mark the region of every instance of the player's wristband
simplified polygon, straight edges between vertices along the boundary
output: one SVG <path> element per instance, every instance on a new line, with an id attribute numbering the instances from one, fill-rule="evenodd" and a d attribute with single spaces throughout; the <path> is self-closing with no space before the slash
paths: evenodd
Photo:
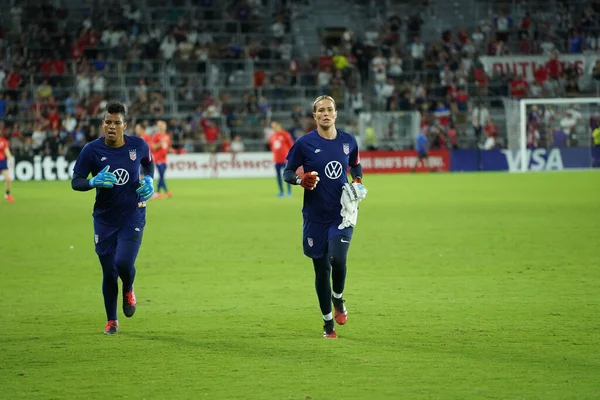
<path id="1" fill-rule="evenodd" d="M 300 185 L 302 181 L 302 178 L 300 176 L 296 175 L 295 178 L 295 183 L 296 185 Z"/>

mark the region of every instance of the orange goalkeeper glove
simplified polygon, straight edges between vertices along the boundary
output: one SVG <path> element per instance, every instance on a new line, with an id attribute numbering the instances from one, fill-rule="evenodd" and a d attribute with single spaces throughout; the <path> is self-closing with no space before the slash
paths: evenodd
<path id="1" fill-rule="evenodd" d="M 303 174 L 298 175 L 297 183 L 305 189 L 309 190 L 313 190 L 316 186 L 320 179 L 319 180 L 318 174 L 315 170 L 311 172 L 307 172 Z"/>

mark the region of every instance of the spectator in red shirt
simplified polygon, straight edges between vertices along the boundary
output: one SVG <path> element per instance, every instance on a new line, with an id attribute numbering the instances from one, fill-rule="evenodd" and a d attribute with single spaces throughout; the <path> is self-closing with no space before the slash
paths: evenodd
<path id="1" fill-rule="evenodd" d="M 7 89 L 7 93 L 11 100 L 16 101 L 18 94 L 18 90 L 22 82 L 21 76 L 15 69 L 11 69 L 5 79 L 5 84 Z"/>
<path id="2" fill-rule="evenodd" d="M 61 125 L 61 118 L 60 113 L 59 113 L 57 108 L 50 108 L 48 113 L 46 116 L 47 122 L 48 120 L 49 129 L 53 130 L 56 129 L 60 129 Z"/>
<path id="3" fill-rule="evenodd" d="M 458 107 L 458 111 L 461 112 L 468 112 L 470 108 L 469 105 L 469 97 L 468 93 L 464 88 L 460 88 L 456 96 L 456 102 Z"/>
<path id="4" fill-rule="evenodd" d="M 217 140 L 220 134 L 219 128 L 216 124 L 211 118 L 203 117 L 200 122 L 201 127 L 202 125 L 204 135 L 205 143 L 206 143 L 205 148 L 207 152 L 214 153 L 217 151 Z"/>
<path id="5" fill-rule="evenodd" d="M 319 70 L 323 70 L 328 67 L 333 68 L 333 58 L 324 51 L 322 55 L 320 56 L 318 60 Z"/>
<path id="6" fill-rule="evenodd" d="M 550 56 L 549 60 L 546 64 L 550 77 L 555 80 L 560 78 L 562 75 L 562 68 L 558 57 L 558 53 L 554 50 Z"/>
<path id="7" fill-rule="evenodd" d="M 462 45 L 466 44 L 468 39 L 470 38 L 468 33 L 466 29 L 465 28 L 461 28 L 458 33 L 458 37 L 459 43 L 463 44 Z"/>
<path id="8" fill-rule="evenodd" d="M 46 108 L 46 104 L 41 98 L 37 97 L 36 98 L 34 102 L 30 107 L 29 110 L 33 113 L 33 117 L 36 119 L 42 118 L 40 117 L 45 114 Z"/>
<path id="9" fill-rule="evenodd" d="M 486 141 L 484 145 L 484 149 L 487 150 L 494 149 L 496 145 L 496 138 L 498 133 L 498 129 L 497 127 L 491 119 L 489 119 L 484 129 L 485 133 L 486 133 L 487 137 Z"/>
<path id="10" fill-rule="evenodd" d="M 56 77 L 60 77 L 64 75 L 66 71 L 66 67 L 65 62 L 64 60 L 57 56 L 55 56 L 55 57 L 52 61 L 52 65 L 51 72 L 52 76 Z"/>
<path id="11" fill-rule="evenodd" d="M 13 138 L 18 138 L 22 137 L 22 131 L 20 125 L 21 124 L 15 123 L 12 128 L 12 130 L 10 136 Z"/>
<path id="12" fill-rule="evenodd" d="M 451 148 L 455 150 L 458 149 L 458 138 L 457 131 L 454 125 L 454 123 L 451 123 L 447 134 L 450 145 Z"/>
<path id="13" fill-rule="evenodd" d="M 529 90 L 529 84 L 522 76 L 518 75 L 511 81 L 511 94 L 514 99 L 521 99 L 527 96 L 528 88 Z"/>
<path id="14" fill-rule="evenodd" d="M 44 57 L 41 63 L 40 64 L 40 72 L 43 76 L 45 78 L 49 78 L 52 72 L 52 60 L 48 57 Z"/>
<path id="15" fill-rule="evenodd" d="M 475 78 L 477 86 L 477 92 L 478 96 L 483 97 L 487 97 L 488 93 L 488 87 L 489 79 L 487 73 L 486 73 L 482 64 L 479 64 L 475 71 Z"/>
<path id="16" fill-rule="evenodd" d="M 226 137 L 221 138 L 221 152 L 226 153 L 232 152 L 231 151 L 231 141 L 229 137 L 228 136 L 224 136 Z"/>
<path id="17" fill-rule="evenodd" d="M 71 56 L 72 60 L 77 61 L 78 61 L 83 57 L 84 51 L 84 42 L 81 37 L 78 40 L 74 41 L 73 45 L 71 47 Z"/>
<path id="18" fill-rule="evenodd" d="M 519 45 L 519 49 L 521 54 L 526 55 L 531 55 L 533 52 L 533 42 L 529 36 L 526 32 L 525 32 L 521 34 L 521 41 Z"/>
<path id="19" fill-rule="evenodd" d="M 523 18 L 520 25 L 520 34 L 526 33 L 528 35 L 532 24 L 532 20 L 529 12 L 527 12 Z"/>
<path id="20" fill-rule="evenodd" d="M 536 82 L 542 86 L 544 86 L 544 85 L 548 79 L 548 69 L 546 65 L 542 65 L 537 68 L 534 67 L 534 78 Z"/>
<path id="21" fill-rule="evenodd" d="M 455 82 L 451 82 L 447 90 L 446 97 L 447 102 L 451 103 L 456 101 L 459 90 Z"/>

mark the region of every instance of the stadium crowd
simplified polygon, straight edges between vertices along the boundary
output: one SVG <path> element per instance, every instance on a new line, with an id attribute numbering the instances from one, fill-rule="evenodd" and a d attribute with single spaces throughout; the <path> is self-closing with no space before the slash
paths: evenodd
<path id="1" fill-rule="evenodd" d="M 56 2 L 30 0 L 16 3 L 9 9 L 10 23 L 0 29 L 0 133 L 8 137 L 15 154 L 76 154 L 84 144 L 97 136 L 97 122 L 108 100 L 117 99 L 125 103 L 134 117 L 151 131 L 156 118 L 168 119 L 174 147 L 192 152 L 215 148 L 215 144 L 251 139 L 247 130 L 257 131 L 259 140 L 267 130 L 273 113 L 284 114 L 289 130 L 296 135 L 313 128 L 310 110 L 294 106 L 302 100 L 293 88 L 315 88 L 314 94 L 328 94 L 339 100 L 339 106 L 355 115 L 364 110 L 420 110 L 426 123 L 441 127 L 439 145 L 458 145 L 447 133 L 478 132 L 479 110 L 500 96 L 525 97 L 576 96 L 582 89 L 577 84 L 574 70 L 553 69 L 552 62 L 563 54 L 598 50 L 600 8 L 594 1 L 579 11 L 565 2 L 557 16 L 535 9 L 525 10 L 523 15 L 512 16 L 503 9 L 471 31 L 465 28 L 444 31 L 438 41 L 422 42 L 420 15 L 401 16 L 373 1 L 356 1 L 368 9 L 369 25 L 365 32 L 344 31 L 337 40 L 324 42 L 321 55 L 299 55 L 290 37 L 294 9 L 290 1 L 275 1 L 275 9 L 267 9 L 261 0 L 199 1 L 191 14 L 184 0 L 146 1 L 147 9 L 143 9 L 134 1 L 97 1 L 73 11 Z M 479 55 L 545 54 L 549 61 L 531 84 L 512 74 L 489 74 L 478 61 Z M 246 87 L 244 64 L 253 61 L 252 88 Z M 592 74 L 600 81 L 600 64 Z M 114 90 L 124 84 L 129 91 Z"/>
<path id="2" fill-rule="evenodd" d="M 473 29 L 461 28 L 443 31 L 439 39 L 425 44 L 421 39 L 421 26 L 424 21 L 417 15 L 404 15 L 385 9 L 384 17 L 376 8 L 371 14 L 371 24 L 362 35 L 357 35 L 350 29 L 346 30 L 336 42 L 324 43 L 322 58 L 328 61 L 320 64 L 319 85 L 324 92 L 332 92 L 335 80 L 348 76 L 346 69 L 350 66 L 357 68 L 363 81 L 368 81 L 370 90 L 363 94 L 352 90 L 352 83 L 347 96 L 350 108 L 358 112 L 363 111 L 368 96 L 373 109 L 392 111 L 420 111 L 424 126 L 429 126 L 436 146 L 457 147 L 457 135 L 474 134 L 476 143 L 489 149 L 499 145 L 498 141 L 489 139 L 498 136 L 498 129 L 486 107 L 503 104 L 498 100 L 503 97 L 512 99 L 531 98 L 577 97 L 596 88 L 600 81 L 600 60 L 591 73 L 595 85 L 580 85 L 580 73 L 574 65 L 562 65 L 561 54 L 596 53 L 600 48 L 600 2 L 559 2 L 557 15 L 524 1 L 519 15 L 511 15 L 509 11 L 512 3 L 494 2 L 499 9 L 492 18 L 485 19 Z M 547 61 L 534 71 L 534 80 L 529 82 L 522 74 L 511 71 L 488 71 L 480 61 L 481 56 L 503 56 L 540 55 Z M 485 108 L 486 116 L 482 118 L 481 108 Z"/>

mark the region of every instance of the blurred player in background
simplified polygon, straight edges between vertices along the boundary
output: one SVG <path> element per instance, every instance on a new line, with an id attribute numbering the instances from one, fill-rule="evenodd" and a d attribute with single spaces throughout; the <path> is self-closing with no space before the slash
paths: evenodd
<path id="1" fill-rule="evenodd" d="M 270 123 L 273 132 L 270 136 L 269 141 L 269 146 L 273 156 L 273 160 L 275 164 L 276 176 L 279 189 L 279 193 L 276 197 L 284 197 L 284 192 L 282 175 L 286 162 L 286 157 L 294 142 L 290 133 L 282 128 L 282 127 L 278 122 L 274 121 Z M 291 197 L 292 194 L 291 189 L 291 184 L 287 182 L 287 196 Z"/>
<path id="2" fill-rule="evenodd" d="M 165 178 L 167 167 L 167 156 L 171 148 L 171 139 L 167 131 L 167 125 L 165 121 L 159 120 L 156 125 L 158 130 L 152 135 L 151 144 L 151 148 L 153 156 L 159 175 L 159 179 L 156 192 L 157 192 L 155 197 L 161 198 L 162 196 L 161 189 L 168 198 L 172 197 L 172 193 L 168 190 Z"/>
<path id="3" fill-rule="evenodd" d="M 104 334 L 115 334 L 118 330 L 117 308 L 118 294 L 118 278 L 122 280 L 123 312 L 126 317 L 132 317 L 136 310 L 136 302 L 133 285 L 136 273 L 135 262 L 140 248 L 146 220 L 145 202 L 153 195 L 153 183 L 154 163 L 147 143 L 137 137 L 123 135 L 126 127 L 125 106 L 116 102 L 107 106 L 102 124 L 103 136 L 87 144 L 78 156 L 73 173 L 72 188 L 77 191 L 86 191 L 96 188 L 96 195 L 93 214 L 95 250 L 99 258 L 103 272 L 102 290 L 107 318 Z M 146 176 L 140 180 L 139 173 L 141 167 L 145 169 Z M 91 172 L 92 178 L 87 178 Z"/>
<path id="4" fill-rule="evenodd" d="M 415 172 L 418 164 L 421 160 L 426 168 L 429 168 L 428 156 L 429 152 L 429 141 L 426 134 L 427 127 L 424 127 L 420 132 L 417 138 L 416 142 L 417 158 L 410 172 Z"/>
<path id="5" fill-rule="evenodd" d="M 9 168 L 9 162 L 12 162 L 12 155 L 10 151 L 9 144 L 6 138 L 0 136 L 0 171 L 4 177 L 5 185 L 5 193 L 4 198 L 11 203 L 14 203 L 14 199 L 10 193 L 11 189 L 11 178 Z M 0 130 L 0 134 L 3 132 Z"/>
<path id="6" fill-rule="evenodd" d="M 136 136 L 142 138 L 150 147 L 151 141 L 151 136 L 147 134 L 142 124 L 139 123 L 135 125 L 135 132 Z"/>
<path id="7" fill-rule="evenodd" d="M 340 201 L 344 185 L 348 182 L 346 172 L 349 168 L 354 182 L 362 182 L 362 171 L 356 139 L 352 135 L 335 128 L 337 114 L 335 100 L 329 96 L 319 96 L 313 104 L 313 117 L 317 124 L 317 128 L 298 139 L 289 152 L 284 173 L 284 181 L 304 187 L 303 216 L 303 250 L 305 255 L 312 259 L 315 273 L 315 286 L 324 323 L 324 338 L 337 338 L 333 319 L 340 325 L 345 324 L 348 316 L 343 297 L 346 275 L 346 259 L 353 231 L 352 225 L 339 230 L 342 219 Z M 303 167 L 304 173 L 297 174 L 298 167 Z M 332 315 L 332 301 L 334 311 L 336 315 Z"/>

